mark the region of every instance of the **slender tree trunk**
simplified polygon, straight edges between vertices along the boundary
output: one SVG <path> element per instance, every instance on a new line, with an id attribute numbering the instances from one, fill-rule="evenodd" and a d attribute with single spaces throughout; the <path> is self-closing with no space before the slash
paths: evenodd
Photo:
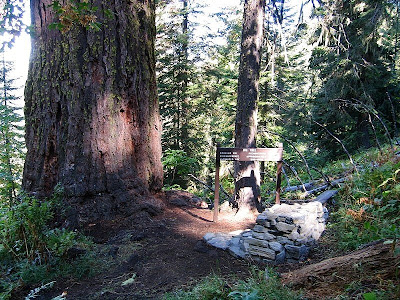
<path id="1" fill-rule="evenodd" d="M 235 126 L 235 146 L 242 148 L 252 148 L 256 147 L 257 120 L 257 106 L 259 87 L 259 81 L 262 43 L 263 39 L 263 26 L 265 11 L 265 2 L 262 0 L 246 0 L 244 4 L 244 13 L 242 34 L 240 64 L 239 70 L 238 89 L 237 108 Z M 239 209 L 249 210 L 255 208 L 261 209 L 260 204 L 260 175 L 258 163 L 252 162 L 241 162 L 235 164 L 235 178 L 236 200 Z"/>
<path id="2" fill-rule="evenodd" d="M 27 152 L 23 178 L 23 189 L 40 197 L 50 195 L 58 183 L 64 188 L 66 205 L 71 209 L 67 219 L 76 225 L 102 218 L 112 218 L 119 214 L 130 214 L 141 208 L 146 208 L 149 201 L 149 192 L 160 190 L 162 183 L 161 146 L 160 139 L 161 127 L 159 116 L 155 77 L 154 39 L 155 35 L 154 0 L 116 1 L 95 0 L 92 4 L 98 7 L 97 18 L 102 23 L 100 31 L 89 31 L 77 25 L 64 35 L 47 27 L 57 19 L 50 7 L 52 0 L 31 0 L 32 21 L 35 30 L 28 78 L 25 93 L 26 138 Z M 104 16 L 106 8 L 112 12 L 111 17 Z"/>
<path id="3" fill-rule="evenodd" d="M 182 53 L 181 62 L 183 67 L 182 72 L 182 119 L 181 133 L 180 137 L 181 147 L 187 154 L 191 150 L 188 143 L 189 135 L 189 101 L 187 91 L 189 81 L 188 66 L 188 40 L 189 36 L 188 25 L 188 0 L 183 0 L 183 13 L 182 32 L 183 36 L 182 43 Z"/>
<path id="4" fill-rule="evenodd" d="M 361 145 L 360 146 L 366 149 L 369 149 L 371 146 L 369 130 L 368 125 L 368 118 L 366 113 L 361 113 L 357 118 L 357 130 L 358 130 L 361 137 L 360 140 Z"/>

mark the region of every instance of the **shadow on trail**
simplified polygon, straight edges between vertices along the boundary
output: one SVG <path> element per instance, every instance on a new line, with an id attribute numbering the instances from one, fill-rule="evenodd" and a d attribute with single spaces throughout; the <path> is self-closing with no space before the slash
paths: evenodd
<path id="1" fill-rule="evenodd" d="M 207 222 L 213 223 L 212 221 L 198 215 L 190 211 L 189 209 L 181 207 L 180 209 L 191 216 L 200 220 Z M 211 213 L 210 211 L 210 215 L 211 217 Z"/>

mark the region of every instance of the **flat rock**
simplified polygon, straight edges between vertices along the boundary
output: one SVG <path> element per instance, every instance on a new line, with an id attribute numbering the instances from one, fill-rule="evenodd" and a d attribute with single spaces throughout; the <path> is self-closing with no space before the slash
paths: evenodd
<path id="1" fill-rule="evenodd" d="M 217 235 L 214 233 L 206 233 L 203 237 L 204 241 L 206 241 L 206 242 L 211 239 L 215 237 Z"/>
<path id="2" fill-rule="evenodd" d="M 230 242 L 232 238 L 232 235 L 228 233 L 217 233 L 211 234 L 207 233 L 203 238 L 204 241 L 206 241 L 206 243 L 212 246 L 220 249 L 225 250 L 229 247 Z"/>
<path id="3" fill-rule="evenodd" d="M 277 254 L 276 253 L 275 263 L 278 264 L 283 264 L 285 261 L 286 255 L 286 251 L 283 249 L 282 251 Z"/>
<path id="4" fill-rule="evenodd" d="M 296 226 L 293 224 L 288 224 L 284 222 L 277 222 L 276 227 L 276 229 L 282 232 L 284 232 L 288 233 L 292 231 Z"/>
<path id="5" fill-rule="evenodd" d="M 278 236 L 277 239 L 277 241 L 284 245 L 287 244 L 293 245 L 294 243 L 294 242 L 286 237 L 282 236 Z"/>
<path id="6" fill-rule="evenodd" d="M 271 260 L 275 260 L 276 256 L 275 251 L 271 249 L 254 246 L 250 246 L 248 250 L 248 252 L 252 255 L 260 256 Z"/>
<path id="7" fill-rule="evenodd" d="M 282 252 L 280 251 L 284 250 L 284 247 L 278 242 L 269 242 L 269 247 L 273 250 L 277 252 Z"/>
<path id="8" fill-rule="evenodd" d="M 254 245 L 256 246 L 268 248 L 269 246 L 269 242 L 267 241 L 254 238 L 246 238 L 245 241 L 247 243 L 250 245 Z"/>
<path id="9" fill-rule="evenodd" d="M 287 245 L 285 246 L 287 258 L 301 259 L 305 259 L 307 256 L 309 252 L 309 248 L 307 246 L 303 245 L 301 246 Z"/>
<path id="10" fill-rule="evenodd" d="M 246 229 L 248 230 L 243 231 L 241 235 L 243 238 L 250 237 L 252 236 L 252 230 L 250 229 Z"/>
<path id="11" fill-rule="evenodd" d="M 267 232 L 261 233 L 257 232 L 253 232 L 252 235 L 253 238 L 255 238 L 263 240 L 271 240 L 275 239 L 275 236 L 274 235 Z"/>
<path id="12" fill-rule="evenodd" d="M 236 236 L 240 236 L 243 232 L 244 234 L 245 230 L 238 230 L 230 232 L 229 231 L 229 235 L 233 236 L 231 237 Z"/>
<path id="13" fill-rule="evenodd" d="M 247 254 L 240 246 L 241 245 L 230 245 L 228 248 L 229 253 L 235 257 L 240 258 L 244 258 L 248 255 Z"/>
<path id="14" fill-rule="evenodd" d="M 268 229 L 263 226 L 259 225 L 255 225 L 253 229 L 254 232 L 265 233 L 263 232 L 268 232 Z"/>

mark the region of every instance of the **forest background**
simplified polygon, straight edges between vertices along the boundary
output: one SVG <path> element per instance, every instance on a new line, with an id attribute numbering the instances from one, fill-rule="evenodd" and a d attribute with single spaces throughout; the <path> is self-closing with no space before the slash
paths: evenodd
<path id="1" fill-rule="evenodd" d="M 321 177 L 357 170 L 364 161 L 357 159 L 359 152 L 375 147 L 381 158 L 369 161 L 363 166 L 364 170 L 382 165 L 386 168 L 378 177 L 374 172 L 362 179 L 365 190 L 348 196 L 353 202 L 361 200 L 364 193 L 370 201 L 381 201 L 376 213 L 398 223 L 399 195 L 398 161 L 389 159 L 398 137 L 400 103 L 399 84 L 399 0 L 383 1 L 272 1 L 267 1 L 258 109 L 259 117 L 257 147 L 273 147 L 283 141 L 285 150 L 284 173 L 284 187 L 296 185 Z M 209 22 L 210 26 L 219 26 L 217 32 L 200 24 L 203 1 L 184 1 L 159 1 L 157 9 L 157 36 L 156 43 L 158 94 L 163 125 L 162 145 L 163 149 L 164 189 L 185 189 L 200 196 L 211 204 L 212 192 L 204 186 L 212 187 L 215 165 L 215 149 L 217 142 L 229 147 L 233 146 L 242 20 L 242 4 L 223 9 L 212 16 L 218 23 Z M 2 136 L 0 159 L 0 192 L 5 205 L 2 210 L 7 212 L 7 205 L 15 203 L 19 188 L 24 157 L 23 130 L 19 98 L 20 85 L 5 53 L 15 55 L 14 48 L 7 50 L 7 43 L 2 56 L 1 132 Z M 262 164 L 263 179 L 262 196 L 264 202 L 272 202 L 275 173 L 274 164 Z M 228 195 L 233 195 L 234 187 L 232 165 L 227 163 L 222 170 L 222 184 Z M 44 205 L 30 211 L 32 220 L 41 212 L 48 215 L 42 222 L 48 222 L 52 216 Z M 54 239 L 72 240 L 76 237 L 71 233 L 54 231 Z M 15 240 L 16 257 L 23 257 L 23 239 Z M 8 224 L 2 224 L 3 241 L 10 242 Z M 353 235 L 349 235 L 345 245 L 355 248 L 357 244 L 351 244 Z M 369 230 L 381 222 L 375 224 L 363 223 Z M 25 253 L 31 261 L 33 253 Z M 61 248 L 60 253 L 69 247 Z M 361 237 L 359 242 L 367 241 Z M 382 237 L 378 233 L 374 238 Z"/>
<path id="2" fill-rule="evenodd" d="M 398 56 L 399 32 L 398 6 L 396 1 L 358 1 L 325 3 L 317 1 L 269 1 L 266 10 L 265 29 L 258 108 L 259 112 L 258 147 L 274 147 L 279 141 L 285 144 L 285 170 L 294 177 L 293 184 L 299 183 L 296 173 L 305 164 L 308 173 L 313 172 L 312 167 L 320 167 L 328 160 L 346 157 L 346 150 L 351 154 L 375 145 L 379 148 L 398 133 L 399 88 L 398 79 L 399 60 Z M 242 10 L 240 3 L 229 2 L 230 6 L 217 8 L 219 12 L 210 12 L 205 1 L 160 1 L 158 5 L 157 30 L 157 70 L 158 92 L 163 125 L 162 145 L 166 187 L 182 188 L 197 192 L 201 186 L 189 173 L 211 185 L 215 161 L 214 151 L 217 141 L 224 146 L 233 146 Z M 6 78 L 15 98 L 8 105 L 22 107 L 21 97 L 24 67 L 27 61 L 27 35 L 10 49 L 5 48 L 4 64 L 9 56 L 15 58 L 15 67 L 6 67 Z M 267 172 L 264 182 L 274 180 L 273 167 L 263 166 L 263 173 Z M 222 179 L 231 177 L 226 168 Z M 225 182 L 232 188 L 232 178 Z"/>

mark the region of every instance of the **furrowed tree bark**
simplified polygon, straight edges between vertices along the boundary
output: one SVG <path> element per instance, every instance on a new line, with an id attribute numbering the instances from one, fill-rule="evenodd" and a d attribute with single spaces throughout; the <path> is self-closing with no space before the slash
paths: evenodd
<path id="1" fill-rule="evenodd" d="M 146 208 L 151 200 L 150 193 L 160 190 L 162 186 L 161 143 L 160 138 L 161 130 L 156 89 L 154 43 L 155 33 L 154 0 L 132 1 L 113 1 L 97 0 L 92 3 L 98 7 L 97 18 L 102 24 L 99 31 L 88 30 L 76 24 L 69 32 L 62 34 L 57 30 L 52 30 L 47 26 L 58 20 L 50 7 L 52 0 L 31 0 L 31 12 L 35 35 L 32 40 L 32 50 L 28 78 L 25 91 L 26 142 L 27 153 L 23 177 L 23 189 L 40 197 L 49 196 L 58 183 L 65 191 L 65 205 L 69 207 L 67 219 L 75 225 L 105 218 L 112 218 L 120 214 L 130 214 L 141 208 Z M 111 12 L 111 16 L 104 15 L 106 8 Z"/>
<path id="2" fill-rule="evenodd" d="M 237 106 L 235 125 L 235 147 L 244 148 L 256 148 L 257 120 L 257 105 L 259 89 L 259 83 L 261 52 L 263 37 L 263 27 L 265 11 L 265 1 L 261 0 L 246 0 L 244 4 L 244 11 L 239 72 Z M 258 163 L 252 162 L 239 162 L 235 164 L 235 178 L 236 202 L 240 210 L 250 210 L 256 208 L 261 211 L 260 200 L 260 173 Z"/>

